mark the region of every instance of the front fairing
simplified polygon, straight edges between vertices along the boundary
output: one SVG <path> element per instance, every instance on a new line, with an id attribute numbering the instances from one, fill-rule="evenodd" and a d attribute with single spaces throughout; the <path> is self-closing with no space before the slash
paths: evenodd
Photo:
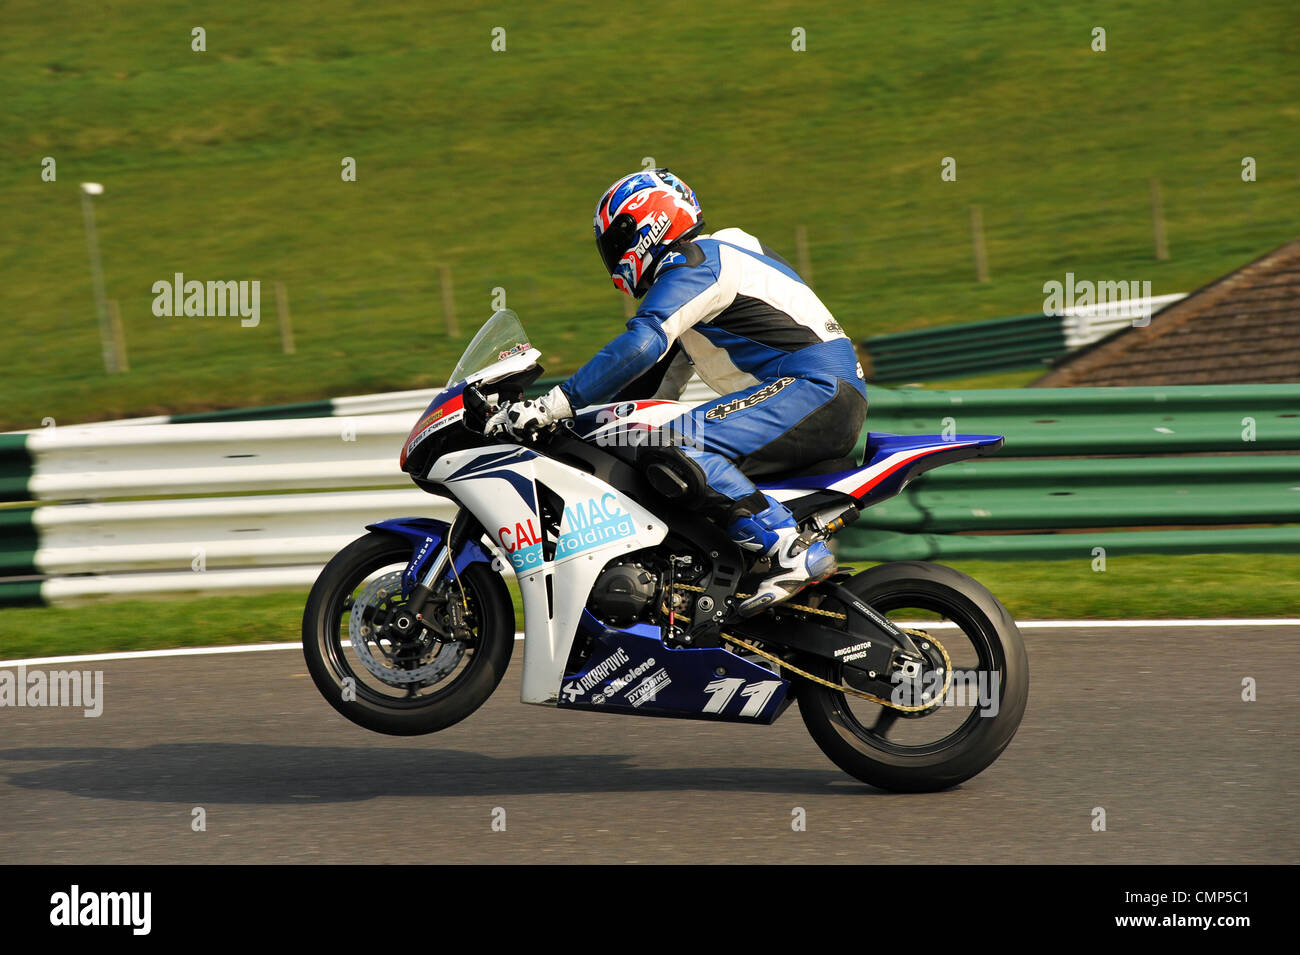
<path id="1" fill-rule="evenodd" d="M 462 424 L 464 417 L 464 393 L 469 382 L 461 382 L 444 390 L 434 397 L 407 437 L 400 455 L 400 465 L 404 471 L 414 474 L 422 472 L 436 442 L 430 440 L 435 433 Z M 426 445 L 418 455 L 414 453 L 421 444 Z"/>
<path id="2" fill-rule="evenodd" d="M 556 703 L 577 630 L 595 580 L 610 561 L 658 544 L 666 536 L 666 524 L 628 495 L 593 475 L 525 447 L 495 446 L 443 454 L 432 461 L 426 480 L 441 487 L 477 520 L 515 572 L 522 596 L 526 635 L 521 700 L 530 703 Z"/>
<path id="3" fill-rule="evenodd" d="M 435 396 L 408 435 L 399 459 L 403 470 L 413 475 L 424 473 L 432 456 L 482 443 L 483 437 L 465 427 L 465 392 L 470 386 L 478 387 L 490 394 L 498 390 L 512 397 L 542 372 L 536 360 L 541 357 L 538 350 L 530 348 L 507 357 L 459 382 L 451 385 Z"/>

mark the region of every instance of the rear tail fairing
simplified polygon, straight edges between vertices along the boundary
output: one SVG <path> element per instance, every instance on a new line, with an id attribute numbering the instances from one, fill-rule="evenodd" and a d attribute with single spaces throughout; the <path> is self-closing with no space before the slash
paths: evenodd
<path id="1" fill-rule="evenodd" d="M 524 670 L 521 700 L 528 703 L 551 704 L 558 702 L 564 669 L 595 578 L 614 557 L 658 544 L 666 534 L 665 523 L 625 494 L 600 479 L 526 448 L 510 445 L 493 445 L 445 454 L 431 464 L 426 481 L 446 487 L 461 505 L 472 513 L 509 559 L 519 581 L 525 612 Z"/>
<path id="2" fill-rule="evenodd" d="M 1004 437 L 988 435 L 959 435 L 949 438 L 938 435 L 897 435 L 885 433 L 869 433 L 862 467 L 849 470 L 757 485 L 765 492 L 780 501 L 790 501 L 818 492 L 831 492 L 853 498 L 861 509 L 898 494 L 911 481 L 930 469 L 959 460 L 994 453 L 1003 445 Z"/>

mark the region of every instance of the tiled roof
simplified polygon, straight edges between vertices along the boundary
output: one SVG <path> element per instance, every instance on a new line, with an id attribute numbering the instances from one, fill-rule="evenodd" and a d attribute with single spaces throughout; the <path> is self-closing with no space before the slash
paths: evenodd
<path id="1" fill-rule="evenodd" d="M 1126 327 L 1063 358 L 1052 371 L 1032 384 L 1041 387 L 1272 383 L 1300 382 L 1300 240 L 1295 240 L 1156 313 L 1146 327 Z"/>

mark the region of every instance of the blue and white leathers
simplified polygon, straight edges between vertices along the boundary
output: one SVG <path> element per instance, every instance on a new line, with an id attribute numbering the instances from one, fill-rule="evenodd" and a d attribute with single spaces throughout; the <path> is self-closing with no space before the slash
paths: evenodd
<path id="1" fill-rule="evenodd" d="M 560 386 L 574 409 L 606 401 L 661 360 L 677 342 L 683 354 L 675 361 L 686 361 L 723 398 L 703 404 L 668 427 L 684 437 L 678 446 L 702 468 L 710 489 L 735 502 L 754 494 L 754 484 L 733 464 L 773 444 L 846 391 L 858 394 L 865 414 L 865 386 L 854 348 L 830 312 L 791 267 L 741 229 L 726 229 L 698 239 L 664 256 L 658 264 L 655 280 L 627 329 Z M 808 462 L 839 456 L 830 446 L 855 442 L 862 415 L 840 435 L 823 435 L 807 449 Z M 670 369 L 666 379 L 683 382 L 686 378 Z M 782 455 L 789 467 L 792 448 L 786 446 Z M 799 457 L 800 443 L 795 441 L 794 456 Z"/>

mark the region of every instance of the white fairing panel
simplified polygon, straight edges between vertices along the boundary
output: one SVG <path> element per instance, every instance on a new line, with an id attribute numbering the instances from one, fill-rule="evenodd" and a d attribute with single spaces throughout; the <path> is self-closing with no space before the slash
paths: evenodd
<path id="1" fill-rule="evenodd" d="M 684 415 L 695 407 L 694 403 L 657 399 L 650 399 L 589 406 L 578 410 L 574 418 L 566 420 L 565 424 L 585 439 L 597 445 L 626 443 L 617 435 L 628 428 L 656 429 Z"/>
<path id="2" fill-rule="evenodd" d="M 502 445 L 455 452 L 434 461 L 427 479 L 445 484 L 472 513 L 510 560 L 520 584 L 525 614 L 524 670 L 521 698 L 524 703 L 555 704 L 578 624 L 596 577 L 609 561 L 619 555 L 658 544 L 667 530 L 656 516 L 596 477 L 518 446 Z M 546 541 L 537 486 L 539 481 L 563 500 L 563 511 L 557 534 Z"/>
<path id="3" fill-rule="evenodd" d="M 469 375 L 465 380 L 467 384 L 487 384 L 527 370 L 533 367 L 541 356 L 541 352 L 534 348 L 530 348 L 521 353 L 509 356 L 488 367 Z"/>

